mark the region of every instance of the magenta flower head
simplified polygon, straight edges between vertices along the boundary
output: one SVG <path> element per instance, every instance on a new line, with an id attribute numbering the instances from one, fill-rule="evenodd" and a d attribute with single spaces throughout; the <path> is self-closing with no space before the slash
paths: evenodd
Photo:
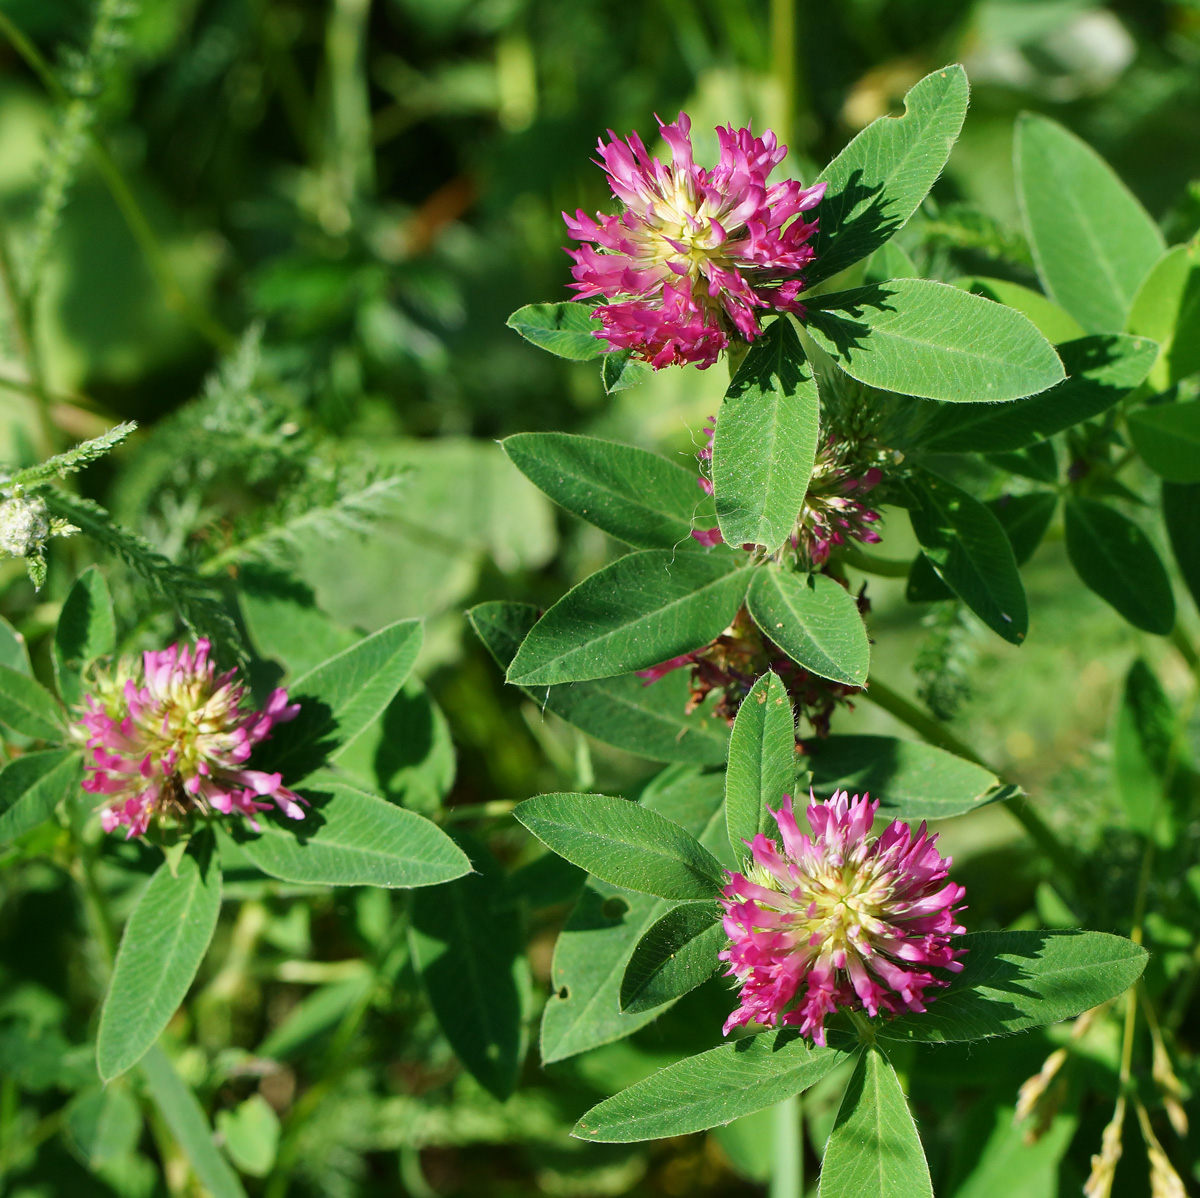
<path id="1" fill-rule="evenodd" d="M 598 214 L 595 222 L 580 209 L 573 218 L 563 213 L 570 235 L 584 245 L 568 252 L 574 261 L 572 286 L 580 299 L 603 297 L 607 302 L 595 311 L 603 326 L 597 336 L 658 368 L 690 362 L 709 367 L 735 335 L 750 343 L 762 333 L 759 313 L 769 310 L 803 313 L 797 298 L 804 285 L 801 272 L 814 255 L 809 240 L 818 225 L 799 216 L 820 203 L 826 184 L 806 188 L 792 179 L 769 185 L 766 179 L 787 153 L 769 130 L 759 139 L 748 129 L 719 128 L 720 157 L 715 169 L 706 169 L 693 162 L 689 118 L 681 113 L 676 123 L 659 127 L 673 155 L 670 167 L 650 156 L 636 132 L 624 142 L 609 130 L 610 143 L 599 142 L 598 151 L 614 196 L 626 206 L 620 217 Z"/>
<path id="2" fill-rule="evenodd" d="M 294 719 L 299 710 L 282 689 L 274 690 L 262 711 L 243 711 L 244 688 L 236 681 L 236 669 L 217 676 L 210 657 L 211 643 L 202 637 L 193 648 L 176 643 L 164 651 L 144 653 L 139 667 L 125 660 L 113 675 L 98 676 L 80 720 L 90 752 L 83 789 L 106 798 L 100 819 L 106 833 L 125 826 L 127 838 L 144 834 L 153 820 L 238 812 L 256 829 L 255 813 L 276 805 L 292 819 L 303 818 L 302 799 L 282 785 L 282 775 L 244 768 L 254 746 L 268 737 L 273 725 Z"/>
<path id="3" fill-rule="evenodd" d="M 931 967 L 960 972 L 963 950 L 950 948 L 950 936 L 964 931 L 957 923 L 964 888 L 946 879 L 951 860 L 940 856 L 923 822 L 917 834 L 903 822 L 893 821 L 877 839 L 869 836 L 879 802 L 839 792 L 827 804 L 813 800 L 806 813 L 812 836 L 799 832 L 788 795 L 774 816 L 782 836 L 782 850 L 761 832 L 750 843 L 753 857 L 745 875 L 733 871 L 721 899 L 730 947 L 719 955 L 741 986 L 740 1005 L 726 1021 L 724 1032 L 752 1021 L 779 1026 L 796 1025 L 818 1045 L 825 1045 L 824 1018 L 840 1009 L 864 1010 L 871 1016 L 925 1010 L 926 992 L 949 984 L 930 973 Z"/>

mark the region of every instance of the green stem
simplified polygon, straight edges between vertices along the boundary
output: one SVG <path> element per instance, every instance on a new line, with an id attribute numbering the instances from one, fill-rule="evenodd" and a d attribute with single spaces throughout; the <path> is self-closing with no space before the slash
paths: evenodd
<path id="1" fill-rule="evenodd" d="M 1172 630 L 1171 641 L 1181 655 L 1196 678 L 1200 681 L 1200 656 L 1187 632 L 1177 620 Z"/>
<path id="2" fill-rule="evenodd" d="M 860 571 L 884 577 L 907 578 L 913 565 L 908 561 L 900 561 L 883 558 L 847 544 L 839 549 L 838 556 L 842 563 Z"/>
<path id="3" fill-rule="evenodd" d="M 177 278 L 166 254 L 98 130 L 93 127 L 87 130 L 101 174 L 159 285 L 168 306 L 191 324 L 197 332 L 222 352 L 229 352 L 237 344 L 232 334 L 188 297 Z M 56 77 L 36 47 L 4 12 L 0 9 L 0 32 L 39 79 L 55 101 L 62 105 L 71 104 L 72 98 Z"/>
<path id="4" fill-rule="evenodd" d="M 455 823 L 475 819 L 489 819 L 502 818 L 512 813 L 516 804 L 515 800 L 495 800 L 478 804 L 466 804 L 449 807 L 439 814 L 438 819 L 441 824 Z"/>
<path id="5" fill-rule="evenodd" d="M 873 675 L 863 696 L 914 730 L 928 742 L 973 762 L 988 770 L 1004 781 L 1004 777 L 934 717 L 898 694 Z M 1004 803 L 1004 808 L 1017 820 L 1044 855 L 1056 866 L 1062 878 L 1078 891 L 1079 883 L 1077 864 L 1073 855 L 1023 795 Z"/>
<path id="6" fill-rule="evenodd" d="M 772 46 L 772 73 L 778 89 L 779 110 L 776 117 L 774 130 L 781 145 L 792 147 L 796 106 L 796 0 L 771 0 L 770 19 Z"/>
<path id="7" fill-rule="evenodd" d="M 804 1189 L 803 1180 L 802 1123 L 801 1101 L 799 1095 L 795 1095 L 775 1105 L 772 1111 L 773 1119 L 774 1143 L 771 1178 L 768 1198 L 803 1198 Z"/>
<path id="8" fill-rule="evenodd" d="M 409 1198 L 441 1198 L 425 1178 L 422 1168 L 419 1150 L 413 1147 L 404 1146 L 399 1149 L 399 1168 L 401 1181 Z"/>

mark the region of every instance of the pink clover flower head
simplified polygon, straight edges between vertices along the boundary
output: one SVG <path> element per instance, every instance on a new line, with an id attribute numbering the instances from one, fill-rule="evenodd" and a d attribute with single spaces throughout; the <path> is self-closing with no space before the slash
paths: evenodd
<path id="1" fill-rule="evenodd" d="M 303 799 L 282 785 L 282 775 L 245 768 L 254 746 L 268 738 L 274 725 L 292 720 L 300 711 L 281 688 L 274 691 L 261 711 L 245 710 L 235 669 L 217 676 L 208 639 L 200 638 L 193 647 L 177 643 L 162 651 L 146 651 L 140 663 L 121 662 L 114 674 L 98 676 L 79 720 L 89 753 L 83 789 L 104 798 L 100 820 L 106 833 L 124 826 L 127 838 L 145 834 L 153 820 L 173 817 L 185 821 L 192 815 L 241 814 L 257 830 L 256 813 L 276 806 L 290 818 L 303 819 Z"/>
<path id="2" fill-rule="evenodd" d="M 862 469 L 842 460 L 846 447 L 831 436 L 818 450 L 807 493 L 791 539 L 793 546 L 810 566 L 820 568 L 827 563 L 834 549 L 852 540 L 869 544 L 877 543 L 882 539 L 875 528 L 882 516 L 861 499 L 882 481 L 884 474 L 877 466 Z"/>
<path id="3" fill-rule="evenodd" d="M 783 847 L 760 832 L 749 845 L 753 856 L 744 874 L 732 872 L 721 899 L 730 947 L 719 955 L 740 985 L 740 1004 L 725 1023 L 724 1033 L 752 1021 L 776 1026 L 795 1025 L 818 1045 L 825 1045 L 824 1018 L 840 1009 L 864 1010 L 871 1016 L 924 1010 L 931 991 L 949 984 L 931 973 L 932 967 L 959 973 L 964 950 L 951 948 L 950 936 L 964 932 L 958 921 L 964 889 L 946 877 L 952 860 L 941 857 L 923 822 L 916 833 L 904 822 L 893 821 L 877 839 L 869 836 L 879 802 L 841 792 L 826 803 L 812 800 L 806 814 L 813 835 L 799 831 L 789 795 L 775 816 Z"/>
<path id="4" fill-rule="evenodd" d="M 581 300 L 599 296 L 608 301 L 595 311 L 603 326 L 597 336 L 658 368 L 691 362 L 707 368 L 736 336 L 752 343 L 762 332 L 759 316 L 766 311 L 804 312 L 796 297 L 803 289 L 802 271 L 815 255 L 809 240 L 818 226 L 800 215 L 818 205 L 827 187 L 823 182 L 807 188 L 792 179 L 768 185 L 767 178 L 787 154 L 770 130 L 758 139 L 749 129 L 719 128 L 720 158 L 714 169 L 703 168 L 693 161 L 689 118 L 682 112 L 674 124 L 658 124 L 673 157 L 670 166 L 651 156 L 636 132 L 623 141 L 610 129 L 608 143 L 598 143 L 599 163 L 608 174 L 611 190 L 626 210 L 619 216 L 597 214 L 595 221 L 579 209 L 574 217 L 563 214 L 570 235 L 583 245 L 567 251 L 573 260 L 573 289 Z"/>

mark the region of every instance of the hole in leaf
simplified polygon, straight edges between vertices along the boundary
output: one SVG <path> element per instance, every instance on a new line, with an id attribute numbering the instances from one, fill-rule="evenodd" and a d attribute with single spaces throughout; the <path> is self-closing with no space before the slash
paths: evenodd
<path id="1" fill-rule="evenodd" d="M 556 997 L 559 999 L 564 1001 L 570 998 L 570 994 L 569 987 L 563 985 L 557 992 Z"/>
<path id="2" fill-rule="evenodd" d="M 618 896 L 611 896 L 603 902 L 601 910 L 604 917 L 615 921 L 621 919 L 630 909 L 629 902 Z"/>

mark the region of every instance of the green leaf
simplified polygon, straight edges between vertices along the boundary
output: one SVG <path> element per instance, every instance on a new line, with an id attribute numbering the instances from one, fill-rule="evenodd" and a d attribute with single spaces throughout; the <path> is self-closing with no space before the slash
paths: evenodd
<path id="1" fill-rule="evenodd" d="M 76 581 L 63 604 L 55 632 L 53 651 L 55 678 L 60 697 L 68 708 L 80 705 L 84 693 L 81 678 L 84 669 L 92 660 L 113 655 L 116 651 L 116 623 L 108 587 L 98 568 L 92 565 Z"/>
<path id="2" fill-rule="evenodd" d="M 933 1198 L 932 1183 L 917 1128 L 895 1070 L 879 1048 L 871 1045 L 863 1049 L 845 1092 L 822 1160 L 818 1198 Z"/>
<path id="3" fill-rule="evenodd" d="M 919 552 L 913 562 L 906 581 L 905 598 L 909 603 L 920 603 L 937 602 L 955 599 L 955 594 L 945 585 L 924 553 Z"/>
<path id="4" fill-rule="evenodd" d="M 753 345 L 731 381 L 718 415 L 713 445 L 712 472 L 718 523 L 728 545 L 761 544 L 773 551 L 783 544 L 795 527 L 813 469 L 819 429 L 819 401 L 815 377 L 789 319 L 777 318 Z"/>
<path id="5" fill-rule="evenodd" d="M 854 794 L 869 794 L 881 803 L 880 815 L 907 820 L 949 818 L 992 802 L 1008 800 L 1021 792 L 1018 787 L 1006 786 L 987 769 L 933 746 L 886 736 L 862 735 L 834 735 L 822 740 L 812 740 L 809 766 L 813 774 L 811 785 L 818 797 L 826 799 L 839 790 Z"/>
<path id="6" fill-rule="evenodd" d="M 361 784 L 362 789 L 431 818 L 439 812 L 455 781 L 457 761 L 448 721 L 418 678 L 410 677 L 379 719 L 338 758 L 338 774 Z"/>
<path id="7" fill-rule="evenodd" d="M 1036 930 L 976 932 L 954 939 L 955 946 L 966 949 L 963 971 L 953 977 L 947 990 L 939 991 L 925 1013 L 907 1014 L 877 1027 L 880 1039 L 928 1042 L 960 1042 L 1010 1034 L 1071 1018 L 1124 992 L 1141 976 L 1149 957 L 1146 951 L 1126 938 L 1098 932 Z"/>
<path id="8" fill-rule="evenodd" d="M 675 900 L 705 899 L 714 896 L 724 883 L 721 865 L 693 836 L 676 823 L 636 803 L 607 795 L 545 794 L 518 804 L 513 815 L 531 832 L 556 853 L 598 877 L 622 887 Z"/>
<path id="9" fill-rule="evenodd" d="M 1058 498 L 1054 492 L 1033 492 L 1022 495 L 1006 494 L 984 505 L 996 517 L 1008 538 L 1018 567 L 1025 564 L 1033 554 L 1044 537 L 1056 510 Z"/>
<path id="10" fill-rule="evenodd" d="M 528 305 L 519 309 L 508 318 L 507 325 L 527 340 L 557 356 L 578 361 L 592 360 L 607 352 L 607 343 L 593 334 L 601 329 L 601 322 L 590 315 L 596 307 L 595 303 L 564 302 Z"/>
<path id="11" fill-rule="evenodd" d="M 1009 473 L 1054 485 L 1058 480 L 1059 472 L 1058 453 L 1053 440 L 1044 440 L 1017 451 L 986 454 L 987 462 Z"/>
<path id="12" fill-rule="evenodd" d="M 899 278 L 919 278 L 921 274 L 909 254 L 894 240 L 886 243 L 873 253 L 867 263 L 863 280 L 864 284 L 882 283 Z"/>
<path id="13" fill-rule="evenodd" d="M 721 1125 L 800 1093 L 821 1079 L 847 1058 L 839 1049 L 814 1047 L 791 1029 L 741 1039 L 682 1060 L 663 1069 L 592 1108 L 579 1121 L 572 1135 L 593 1142 L 627 1143 L 685 1134 Z"/>
<path id="14" fill-rule="evenodd" d="M 602 381 L 606 394 L 611 394 L 634 386 L 652 376 L 653 369 L 648 363 L 634 358 L 630 350 L 624 349 L 605 353 L 602 362 Z"/>
<path id="15" fill-rule="evenodd" d="M 0 847 L 6 846 L 50 817 L 59 801 L 77 794 L 82 780 L 83 765 L 79 750 L 65 749 L 25 753 L 0 769 Z"/>
<path id="16" fill-rule="evenodd" d="M 806 331 L 848 375 L 871 386 L 928 399 L 966 402 L 1011 400 L 1045 391 L 1065 378 L 1063 366 L 1052 346 L 1025 316 L 1013 309 L 939 282 L 905 279 L 807 299 Z"/>
<path id="17" fill-rule="evenodd" d="M 852 686 L 862 686 L 869 672 L 870 648 L 865 625 L 853 595 L 831 577 L 823 574 L 803 575 L 769 564 L 754 571 L 747 599 L 750 614 L 760 629 L 793 660 L 820 677 Z"/>
<path id="18" fill-rule="evenodd" d="M 463 852 L 442 830 L 426 818 L 346 785 L 322 779 L 318 788 L 301 790 L 311 804 L 302 821 L 293 821 L 273 812 L 259 816 L 260 833 L 240 828 L 236 834 L 241 848 L 260 870 L 275 878 L 296 883 L 407 888 L 428 886 L 458 878 L 470 871 L 470 863 Z"/>
<path id="19" fill-rule="evenodd" d="M 829 186 L 816 212 L 820 222 L 814 241 L 816 257 L 804 272 L 809 287 L 835 274 L 868 255 L 888 241 L 910 218 L 939 176 L 962 127 L 968 105 L 969 87 L 964 69 L 956 64 L 934 72 L 917 83 L 905 96 L 905 113 L 901 118 L 881 117 L 856 136 L 819 176 Z"/>
<path id="20" fill-rule="evenodd" d="M 97 1062 L 101 1079 L 112 1080 L 136 1064 L 156 1041 L 187 994 L 211 941 L 221 906 L 221 872 L 208 835 L 194 839 L 189 851 L 179 859 L 174 874 L 168 861 L 161 864 L 139 898 L 124 931 L 100 1019 L 97 1043 Z"/>
<path id="21" fill-rule="evenodd" d="M 541 490 L 562 507 L 622 541 L 639 548 L 668 548 L 696 545 L 690 536 L 693 516 L 703 501 L 697 485 L 698 474 L 647 450 L 596 438 L 559 433 L 524 433 L 508 437 L 500 444 L 512 462 Z"/>
<path id="22" fill-rule="evenodd" d="M 459 1059 L 484 1089 L 503 1102 L 515 1089 L 526 1046 L 525 1028 L 529 982 L 519 910 L 499 900 L 504 875 L 485 848 L 467 841 L 466 846 L 478 871 L 433 891 L 424 891 L 414 898 L 410 936 L 413 959 L 439 1023 Z"/>
<path id="23" fill-rule="evenodd" d="M 688 713 L 689 692 L 688 671 L 680 669 L 647 686 L 645 680 L 630 674 L 587 682 L 563 684 L 527 692 L 543 707 L 602 742 L 656 761 L 719 766 L 725 761 L 729 737 L 728 725 L 702 708 Z M 501 668 L 506 670 L 520 644 L 537 619 L 537 609 L 531 605 L 500 602 L 480 604 L 466 613 L 474 628 Z"/>
<path id="24" fill-rule="evenodd" d="M 1026 230 L 1044 291 L 1092 333 L 1122 331 L 1139 286 L 1165 249 L 1161 232 L 1139 202 L 1099 155 L 1063 126 L 1045 117 L 1027 113 L 1018 118 L 1015 140 L 1015 171 Z"/>
<path id="25" fill-rule="evenodd" d="M 82 1091 L 76 1095 L 65 1109 L 65 1119 L 68 1141 L 76 1155 L 93 1171 L 102 1170 L 135 1152 L 143 1129 L 142 1112 L 130 1086 L 110 1083 L 102 1088 L 98 1087 Z"/>
<path id="26" fill-rule="evenodd" d="M 647 550 L 627 555 L 582 581 L 544 614 L 521 646 L 508 670 L 507 681 L 521 686 L 539 686 L 607 677 L 652 666 L 707 645 L 727 627 L 741 605 L 749 579 L 743 554 L 676 553 L 671 550 Z"/>
<path id="27" fill-rule="evenodd" d="M 1065 504 L 1065 530 L 1068 555 L 1080 579 L 1138 629 L 1164 636 L 1169 635 L 1174 625 L 1175 607 L 1168 574 L 1154 547 L 1142 530 L 1119 511 L 1099 501 L 1072 497 Z"/>
<path id="28" fill-rule="evenodd" d="M 1113 772 L 1117 793 L 1124 807 L 1129 826 L 1146 836 L 1153 834 L 1170 762 L 1172 744 L 1177 733 L 1177 720 L 1174 709 L 1154 674 L 1142 659 L 1137 658 L 1127 673 L 1113 732 Z"/>
<path id="29" fill-rule="evenodd" d="M 1146 276 L 1135 295 L 1129 315 L 1127 328 L 1129 332 L 1149 337 L 1160 344 L 1161 351 L 1150 375 L 1150 383 L 1154 390 L 1162 392 L 1200 370 L 1200 241 L 1194 240 L 1188 244 L 1175 247 L 1167 251 Z"/>
<path id="30" fill-rule="evenodd" d="M 729 840 L 738 861 L 747 856 L 746 843 L 771 825 L 766 805 L 778 810 L 784 794 L 793 791 L 796 775 L 796 753 L 794 711 L 784 685 L 772 671 L 756 681 L 738 710 L 729 744 L 729 757 L 726 778 L 726 817 Z"/>
<path id="31" fill-rule="evenodd" d="M 231 1158 L 243 1173 L 256 1177 L 265 1177 L 274 1166 L 280 1135 L 280 1121 L 274 1110 L 262 1095 L 256 1093 L 231 1110 L 222 1110 L 217 1113 L 216 1125 Z"/>
<path id="32" fill-rule="evenodd" d="M 1200 399 L 1182 403 L 1170 403 L 1141 408 L 1129 414 L 1127 420 L 1130 437 L 1146 464 L 1162 478 L 1175 483 L 1200 483 Z"/>
<path id="33" fill-rule="evenodd" d="M 0 664 L 0 722 L 22 735 L 53 742 L 61 741 L 64 734 L 61 709 L 49 691 L 24 673 Z"/>
<path id="34" fill-rule="evenodd" d="M 551 1064 L 631 1034 L 661 1014 L 661 1008 L 635 1013 L 619 1010 L 620 984 L 632 950 L 645 932 L 672 905 L 665 900 L 616 887 L 598 879 L 588 880 L 555 945 L 552 969 L 553 991 L 546 1003 L 541 1025 L 540 1052 L 543 1064 Z"/>
<path id="35" fill-rule="evenodd" d="M 357 634 L 337 626 L 327 614 L 318 608 L 314 592 L 307 584 L 278 569 L 251 561 L 238 567 L 238 597 L 241 610 L 253 646 L 262 657 L 279 661 L 290 673 L 298 676 L 349 648 L 361 639 Z"/>
<path id="36" fill-rule="evenodd" d="M 988 277 L 970 276 L 951 280 L 952 285 L 1016 309 L 1030 319 L 1046 339 L 1055 345 L 1083 337 L 1086 331 L 1069 313 L 1041 293 L 1008 280 Z"/>
<path id="37" fill-rule="evenodd" d="M 1011 546 L 998 520 L 985 506 L 953 484 L 924 470 L 913 476 L 911 491 L 917 505 L 909 510 L 912 526 L 928 560 L 940 578 L 981 620 L 1008 642 L 1020 645 L 1028 631 L 1028 613 L 1024 591 Z"/>
<path id="38" fill-rule="evenodd" d="M 1181 574 L 1196 604 L 1200 606 L 1200 523 L 1195 517 L 1200 508 L 1200 484 L 1173 484 L 1165 481 L 1162 486 L 1162 511 L 1173 553 Z"/>
<path id="39" fill-rule="evenodd" d="M 0 616 L 0 664 L 8 667 L 27 676 L 33 676 L 25 639 L 8 621 Z"/>
<path id="40" fill-rule="evenodd" d="M 186 1156 L 199 1181 L 211 1198 L 247 1198 L 241 1182 L 217 1149 L 208 1122 L 195 1096 L 182 1080 L 161 1048 L 152 1046 L 142 1061 L 141 1071 L 151 1098 L 175 1140 Z"/>
<path id="41" fill-rule="evenodd" d="M 994 1198 L 999 1194 L 1020 1195 L 1024 1198 L 1056 1198 L 1061 1192 L 1059 1185 L 1059 1166 L 1078 1128 L 1078 1118 L 1072 1113 L 1060 1113 L 1054 1116 L 1047 1131 L 1038 1124 L 1038 1139 L 1030 1143 L 1029 1128 L 1015 1120 L 1015 1109 L 1012 1105 L 989 1106 L 974 1117 L 989 1120 L 985 1127 L 974 1126 L 988 1138 L 981 1148 L 972 1151 L 970 1158 L 973 1163 L 968 1176 L 953 1191 L 953 1198 Z M 974 1146 L 979 1144 L 973 1127 L 964 1138 Z"/>
<path id="42" fill-rule="evenodd" d="M 409 676 L 422 646 L 423 630 L 419 619 L 400 620 L 362 639 L 314 667 L 287 686 L 290 701 L 300 703 L 300 712 L 294 720 L 276 727 L 255 764 L 259 768 L 282 772 L 292 784 L 317 768 L 328 758 L 336 758 L 386 709 Z"/>
<path id="43" fill-rule="evenodd" d="M 980 452 L 993 453 L 1020 449 L 1036 443 L 1078 423 L 1101 414 L 1142 383 L 1154 361 L 1158 348 L 1148 340 L 1113 333 L 1086 337 L 1058 346 L 1068 378 L 1043 394 L 1004 405 L 973 405 L 937 409 L 912 439 L 924 451 L 939 453 Z"/>
<path id="44" fill-rule="evenodd" d="M 624 972 L 620 993 L 621 1010 L 637 1013 L 652 1010 L 689 992 L 712 976 L 721 965 L 717 954 L 730 943 L 721 922 L 720 909 L 714 901 L 684 902 L 663 914 L 642 936 L 635 947 Z"/>
<path id="45" fill-rule="evenodd" d="M 669 1004 L 636 1014 L 619 1010 L 620 983 L 633 949 L 647 929 L 671 907 L 668 901 L 616 887 L 599 879 L 590 878 L 556 943 L 552 966 L 553 992 L 546 1003 L 541 1024 L 541 1057 L 548 1064 L 627 1036 L 658 1016 Z M 644 793 L 643 805 L 682 826 L 702 843 L 717 849 L 724 835 L 722 774 L 704 774 L 675 767 L 663 772 Z"/>

